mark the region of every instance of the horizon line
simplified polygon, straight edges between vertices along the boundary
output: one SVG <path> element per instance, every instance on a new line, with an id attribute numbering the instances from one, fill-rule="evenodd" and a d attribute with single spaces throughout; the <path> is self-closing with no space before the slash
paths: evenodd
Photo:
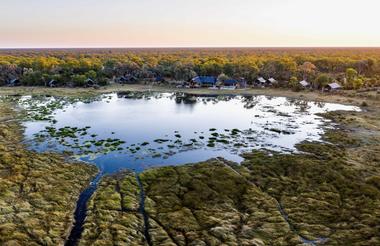
<path id="1" fill-rule="evenodd" d="M 95 47 L 87 46 L 83 46 L 61 47 L 55 47 L 0 47 L 0 50 L 15 50 L 20 49 L 18 50 L 37 49 L 226 49 L 230 48 L 231 49 L 238 48 L 242 49 L 246 48 L 247 49 L 252 48 L 252 49 L 256 48 L 260 49 L 261 48 L 275 49 L 276 48 L 285 48 L 289 49 L 294 48 L 343 48 L 341 49 L 348 48 L 380 48 L 380 46 L 93 46 Z"/>

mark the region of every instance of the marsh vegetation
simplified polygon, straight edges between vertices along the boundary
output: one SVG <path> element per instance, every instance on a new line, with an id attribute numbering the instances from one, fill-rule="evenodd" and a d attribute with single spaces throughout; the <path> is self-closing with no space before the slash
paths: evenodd
<path id="1" fill-rule="evenodd" d="M 80 193 L 89 183 L 93 176 L 98 172 L 94 166 L 81 163 L 67 163 L 61 155 L 50 153 L 38 153 L 26 150 L 22 142 L 22 134 L 15 112 L 11 109 L 11 105 L 1 102 L 0 107 L 0 222 L 0 245 L 62 245 L 67 237 L 73 222 L 72 214 L 75 208 L 77 199 Z"/>
<path id="2" fill-rule="evenodd" d="M 379 243 L 380 195 L 379 173 L 380 139 L 378 131 L 380 125 L 378 101 L 366 98 L 366 110 L 329 112 L 328 104 L 268 97 L 199 97 L 195 104 L 177 104 L 174 93 L 166 96 L 140 93 L 128 93 L 127 99 L 124 95 L 103 95 L 85 99 L 50 97 L 36 97 L 30 100 L 34 112 L 28 114 L 28 98 L 5 98 L 1 105 L 1 163 L 2 225 L 0 230 L 1 242 L 6 245 L 14 243 L 55 245 L 64 243 L 73 225 L 73 214 L 78 197 L 98 171 L 92 165 L 68 163 L 57 153 L 39 153 L 25 149 L 25 144 L 39 152 L 50 150 L 60 151 L 68 156 L 76 155 L 88 161 L 94 161 L 102 171 L 106 169 L 108 161 L 96 163 L 96 157 L 126 151 L 130 156 L 151 148 L 159 167 L 144 166 L 119 172 L 121 166 L 109 167 L 108 172 L 113 174 L 103 176 L 89 201 L 79 245 L 100 245 L 108 243 L 138 245 L 291 245 L 314 244 L 337 245 L 342 244 L 375 245 Z M 237 103 L 239 110 L 250 110 L 247 126 L 238 126 L 235 121 L 230 127 L 217 123 L 206 125 L 201 123 L 202 129 L 183 130 L 176 126 L 169 129 L 168 134 L 161 132 L 155 136 L 132 141 L 130 136 L 120 137 L 118 129 L 107 128 L 103 133 L 96 125 L 84 122 L 72 124 L 72 118 L 60 117 L 83 107 L 112 105 L 117 100 L 127 100 L 131 104 L 142 101 L 146 103 L 167 100 L 173 105 L 190 107 L 192 115 L 198 106 L 207 107 Z M 241 164 L 221 158 L 206 159 L 214 156 L 204 156 L 204 161 L 192 164 L 160 167 L 168 148 L 177 153 L 191 153 L 198 144 L 202 148 L 216 149 L 221 148 L 225 153 L 242 154 Z M 273 148 L 269 145 L 258 146 L 259 136 L 265 134 L 266 139 L 294 138 L 305 130 L 318 129 L 313 137 L 298 139 L 286 148 Z M 15 111 L 10 110 L 12 103 L 24 102 L 17 114 L 27 122 L 25 133 L 29 140 L 24 142 Z M 249 131 L 251 121 L 263 121 L 258 132 Z M 291 112 L 282 110 L 281 102 L 292 108 Z M 46 101 L 52 101 L 55 106 L 47 106 Z M 165 164 L 182 164 L 180 161 Z M 181 152 L 178 146 L 187 150 Z M 240 152 L 232 149 L 245 149 Z M 294 122 L 295 117 L 302 120 Z M 39 111 L 44 117 L 37 116 Z M 358 99 L 358 105 L 364 100 Z M 33 99 L 40 102 L 34 104 Z"/>

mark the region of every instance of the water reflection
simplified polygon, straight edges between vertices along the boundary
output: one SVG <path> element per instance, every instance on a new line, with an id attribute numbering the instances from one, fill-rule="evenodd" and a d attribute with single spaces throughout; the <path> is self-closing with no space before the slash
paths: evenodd
<path id="1" fill-rule="evenodd" d="M 354 107 L 328 103 L 317 103 L 279 97 L 254 96 L 242 97 L 204 97 L 178 98 L 182 95 L 152 93 L 146 94 L 142 93 L 128 94 L 108 94 L 93 100 L 82 101 L 78 100 L 68 102 L 57 98 L 23 98 L 19 103 L 26 108 L 31 105 L 48 105 L 53 102 L 58 106 L 47 113 L 49 121 L 34 121 L 30 120 L 25 122 L 25 135 L 31 143 L 31 148 L 37 151 L 70 151 L 83 160 L 93 162 L 106 173 L 111 173 L 127 167 L 138 172 L 153 166 L 176 165 L 201 161 L 220 156 L 238 162 L 243 159 L 238 155 L 244 151 L 263 148 L 279 151 L 290 152 L 295 150 L 294 146 L 305 140 L 318 141 L 323 131 L 323 125 L 328 121 L 315 114 L 333 110 L 360 110 Z"/>

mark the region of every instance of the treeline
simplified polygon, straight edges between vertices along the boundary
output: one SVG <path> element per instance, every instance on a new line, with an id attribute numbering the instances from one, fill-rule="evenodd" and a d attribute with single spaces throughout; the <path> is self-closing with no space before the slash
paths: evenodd
<path id="1" fill-rule="evenodd" d="M 232 78 L 245 78 L 249 83 L 253 83 L 258 77 L 273 78 L 280 82 L 278 85 L 287 87 L 296 86 L 299 81 L 304 79 L 311 83 L 314 88 L 320 88 L 333 81 L 338 81 L 347 89 L 376 86 L 380 86 L 380 49 L 138 49 L 134 50 L 112 49 L 104 49 L 102 50 L 4 50 L 0 52 L 0 85 L 6 85 L 16 78 L 22 85 L 31 86 L 46 86 L 52 80 L 62 86 L 84 86 L 89 79 L 100 85 L 106 85 L 121 76 L 130 75 L 142 81 L 154 81 L 156 77 L 163 78 L 167 81 L 188 81 L 197 75 L 218 76 L 222 74 Z"/>

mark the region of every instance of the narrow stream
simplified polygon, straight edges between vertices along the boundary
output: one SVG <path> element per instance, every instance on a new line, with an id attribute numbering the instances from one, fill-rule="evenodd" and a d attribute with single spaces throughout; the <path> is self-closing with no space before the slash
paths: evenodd
<path id="1" fill-rule="evenodd" d="M 144 222 L 144 235 L 149 246 L 153 245 L 152 244 L 149 232 L 150 227 L 149 222 L 149 217 L 147 213 L 145 211 L 145 194 L 143 186 L 139 176 L 136 173 L 136 178 L 140 191 L 140 199 L 139 212 L 142 214 Z"/>
<path id="2" fill-rule="evenodd" d="M 74 225 L 66 242 L 65 241 L 65 246 L 75 246 L 77 245 L 80 238 L 84 229 L 84 224 L 87 213 L 87 203 L 97 188 L 97 185 L 104 173 L 100 172 L 93 180 L 87 188 L 81 193 L 79 197 L 74 215 Z"/>
<path id="3" fill-rule="evenodd" d="M 87 214 L 87 204 L 90 199 L 96 190 L 99 182 L 102 177 L 103 177 L 104 173 L 100 172 L 93 180 L 87 188 L 81 193 L 79 197 L 74 215 L 75 221 L 69 236 L 66 242 L 65 241 L 65 246 L 77 246 L 80 239 L 84 229 L 84 225 Z M 143 186 L 139 176 L 136 173 L 136 180 L 138 184 L 140 191 L 140 200 L 138 212 L 142 214 L 144 223 L 144 236 L 149 246 L 153 245 L 152 244 L 149 232 L 150 227 L 149 224 L 149 217 L 145 210 L 145 194 Z"/>
<path id="4" fill-rule="evenodd" d="M 322 244 L 328 241 L 328 238 L 326 238 L 318 237 L 318 238 L 314 240 L 310 240 L 302 236 L 294 227 L 290 221 L 288 216 L 287 214 L 280 203 L 277 199 L 275 199 L 277 203 L 278 207 L 279 210 L 282 216 L 285 220 L 289 226 L 292 231 L 296 234 L 297 234 L 300 239 L 303 243 L 304 244 L 314 246 L 321 244 Z"/>

